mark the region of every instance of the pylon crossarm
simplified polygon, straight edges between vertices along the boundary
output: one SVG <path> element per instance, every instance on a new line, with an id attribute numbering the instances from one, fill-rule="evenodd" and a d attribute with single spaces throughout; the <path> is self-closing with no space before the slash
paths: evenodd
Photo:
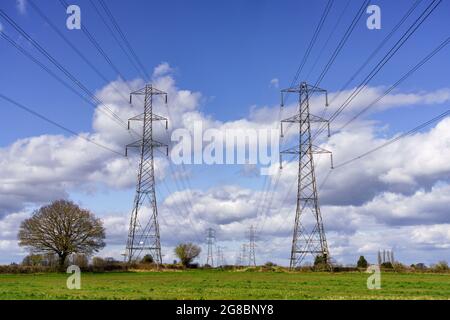
<path id="1" fill-rule="evenodd" d="M 302 145 L 302 149 L 301 151 L 299 150 L 299 146 L 292 147 L 284 150 L 279 153 L 283 154 L 300 154 L 300 152 L 308 152 L 309 146 Z M 327 154 L 331 154 L 332 152 L 330 151 L 314 145 L 311 145 L 311 153 L 314 154 L 322 154 L 326 153 Z"/>
<path id="2" fill-rule="evenodd" d="M 333 159 L 333 155 L 331 151 L 325 149 L 312 145 L 312 153 L 315 154 L 330 154 L 331 169 L 335 168 L 334 167 Z"/>
<path id="3" fill-rule="evenodd" d="M 301 120 L 299 115 L 297 114 L 293 116 L 286 119 L 281 120 L 282 123 L 300 123 Z"/>
<path id="4" fill-rule="evenodd" d="M 135 95 L 142 95 L 144 96 L 148 94 L 155 95 L 161 95 L 165 96 L 165 102 L 167 105 L 167 93 L 161 90 L 155 88 L 150 85 L 147 85 L 147 86 L 138 90 L 134 91 L 130 93 L 130 100 L 129 102 L 131 105 L 132 101 L 132 96 Z"/>
<path id="5" fill-rule="evenodd" d="M 327 120 L 321 117 L 316 115 L 311 114 L 309 115 L 310 119 L 310 122 L 315 123 L 327 123 L 330 121 L 328 120 Z"/>
<path id="6" fill-rule="evenodd" d="M 313 85 L 307 84 L 304 82 L 301 83 L 295 86 L 281 90 L 282 93 L 302 93 L 307 91 L 309 93 L 315 92 L 322 93 L 327 93 L 327 90 L 323 89 Z"/>
<path id="7" fill-rule="evenodd" d="M 144 145 L 147 146 L 152 145 L 150 146 L 157 147 L 168 147 L 168 145 L 157 141 L 156 140 L 144 139 Z M 141 140 L 137 140 L 139 141 L 136 141 L 127 145 L 126 144 L 126 148 L 140 147 L 143 145 L 143 141 Z"/>
<path id="8" fill-rule="evenodd" d="M 288 149 L 281 151 L 280 154 L 297 154 L 301 153 L 299 152 L 299 148 L 297 145 L 296 147 L 292 147 Z"/>
<path id="9" fill-rule="evenodd" d="M 327 154 L 331 154 L 332 152 L 328 150 L 322 148 L 314 145 L 312 145 L 312 153 L 315 154 L 322 154 L 326 153 Z"/>
<path id="10" fill-rule="evenodd" d="M 169 120 L 165 117 L 155 114 L 153 114 L 151 118 L 151 120 L 156 121 L 167 121 Z M 128 121 L 144 121 L 144 113 L 138 115 L 128 119 Z"/>

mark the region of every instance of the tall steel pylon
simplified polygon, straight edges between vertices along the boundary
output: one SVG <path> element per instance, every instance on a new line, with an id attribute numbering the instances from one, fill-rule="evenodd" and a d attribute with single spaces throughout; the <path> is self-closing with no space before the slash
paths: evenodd
<path id="1" fill-rule="evenodd" d="M 328 105 L 327 91 L 303 82 L 298 86 L 286 89 L 281 91 L 281 106 L 283 107 L 284 94 L 295 93 L 299 95 L 298 104 L 298 113 L 291 117 L 281 121 L 281 137 L 283 137 L 283 123 L 299 124 L 298 141 L 299 145 L 280 152 L 280 168 L 282 168 L 282 154 L 291 154 L 298 155 L 298 182 L 295 219 L 291 250 L 290 267 L 292 269 L 300 265 L 308 254 L 312 254 L 314 258 L 320 256 L 323 262 L 330 266 L 330 257 L 320 210 L 317 189 L 313 154 L 328 153 L 331 157 L 331 166 L 333 169 L 333 161 L 331 152 L 313 145 L 313 141 L 311 123 L 324 123 L 328 125 L 328 134 L 330 134 L 329 124 L 326 119 L 310 114 L 310 98 L 313 93 L 325 94 L 326 100 L 326 105 Z M 307 220 L 307 218 L 312 218 L 313 222 Z"/>
<path id="2" fill-rule="evenodd" d="M 212 268 L 214 265 L 214 257 L 213 248 L 215 241 L 216 237 L 215 236 L 215 230 L 211 228 L 208 228 L 207 230 L 207 234 L 206 239 L 208 248 L 207 249 L 207 257 L 206 264 L 210 265 Z"/>
<path id="3" fill-rule="evenodd" d="M 166 118 L 153 113 L 154 96 L 162 96 L 167 104 L 167 93 L 157 89 L 148 84 L 142 89 L 135 91 L 130 94 L 130 104 L 134 95 L 144 96 L 144 112 L 128 120 L 128 129 L 130 129 L 130 121 L 141 121 L 143 122 L 141 139 L 126 146 L 126 156 L 129 148 L 140 148 L 140 159 L 134 205 L 130 220 L 129 230 L 126 248 L 126 259 L 130 262 L 139 258 L 143 253 L 151 255 L 154 262 L 158 265 L 162 263 L 160 236 L 158 217 L 157 202 L 155 192 L 154 161 L 154 148 L 165 148 L 168 155 L 168 146 L 153 139 L 153 121 L 166 121 L 166 130 L 168 122 Z"/>
<path id="4" fill-rule="evenodd" d="M 253 225 L 249 228 L 249 235 L 248 254 L 249 259 L 248 261 L 248 265 L 251 266 L 256 266 L 256 254 L 255 250 L 256 244 L 255 245 L 256 239 L 255 229 Z"/>

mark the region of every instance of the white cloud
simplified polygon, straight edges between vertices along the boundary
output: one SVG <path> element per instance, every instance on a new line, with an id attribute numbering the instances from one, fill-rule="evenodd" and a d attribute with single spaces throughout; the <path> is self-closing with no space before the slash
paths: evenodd
<path id="1" fill-rule="evenodd" d="M 170 65 L 166 62 L 164 62 L 162 63 L 156 67 L 155 68 L 153 72 L 153 78 L 158 77 L 166 75 L 172 72 L 173 72 L 173 70 Z"/>
<path id="2" fill-rule="evenodd" d="M 279 80 L 278 78 L 275 78 L 271 79 L 271 80 L 269 84 L 269 87 L 274 88 L 279 88 Z"/>
<path id="3" fill-rule="evenodd" d="M 400 92 L 396 89 L 368 109 L 356 121 L 352 123 L 352 129 L 361 124 L 365 127 L 368 123 L 366 117 L 372 114 L 390 109 L 404 107 L 419 106 L 423 107 L 446 103 L 450 101 L 450 88 L 443 88 L 433 91 L 420 91 L 412 93 Z M 387 87 L 383 86 L 366 87 L 349 103 L 332 123 L 332 129 L 337 130 L 345 123 L 355 115 L 366 108 L 384 93 Z M 330 105 L 326 108 L 326 115 L 330 116 L 343 105 L 356 88 L 352 88 L 344 91 L 329 93 L 329 101 Z M 325 107 L 325 99 L 323 95 L 315 95 L 310 100 L 310 107 L 311 113 L 321 116 Z M 266 121 L 275 121 L 275 115 L 278 114 L 279 107 L 278 105 L 271 108 L 265 107 L 260 110 L 251 110 L 255 113 L 259 115 L 259 119 L 263 118 L 262 112 L 264 112 Z M 285 98 L 285 106 L 283 109 L 283 118 L 286 118 L 296 113 L 298 106 L 291 93 L 290 99 Z"/>
<path id="4" fill-rule="evenodd" d="M 446 249 L 450 249 L 450 224 L 439 224 L 441 225 L 421 226 L 413 229 L 411 232 L 412 237 L 411 238 L 413 242 L 427 247 Z"/>
<path id="5" fill-rule="evenodd" d="M 11 145 L 0 149 L 0 211 L 0 215 L 21 209 L 28 204 L 39 204 L 59 198 L 67 198 L 71 190 L 85 191 L 90 190 L 100 183 L 112 188 L 128 188 L 134 186 L 136 173 L 137 153 L 130 151 L 128 159 L 92 144 L 87 141 L 77 137 L 68 137 L 60 135 L 44 135 L 17 140 Z M 125 145 L 140 138 L 132 136 L 125 128 L 120 126 L 109 117 L 105 111 L 104 107 L 98 107 L 95 111 L 93 119 L 93 133 L 81 133 L 86 137 L 119 152 L 124 152 Z M 129 87 L 136 89 L 143 85 L 143 80 L 135 80 L 127 83 L 121 80 L 116 80 L 97 92 L 97 96 L 115 113 L 124 121 L 142 112 L 140 102 L 137 98 L 132 107 L 124 98 L 129 94 Z M 173 80 L 170 76 L 166 75 L 160 78 L 154 78 L 154 85 L 170 93 L 169 102 L 175 116 L 174 123 L 170 124 L 171 128 L 182 125 L 185 113 L 197 114 L 196 110 L 199 105 L 200 95 L 186 90 L 180 90 L 176 88 Z M 156 176 L 159 180 L 164 177 L 168 161 L 156 155 L 155 162 Z M 167 142 L 167 136 L 162 127 L 156 127 L 154 132 L 156 140 Z M 155 111 L 163 115 L 167 115 L 167 110 L 162 101 L 155 104 Z M 140 133 L 140 123 L 133 123 L 132 128 Z"/>
<path id="6" fill-rule="evenodd" d="M 15 240 L 17 237 L 17 231 L 22 221 L 23 220 L 29 217 L 30 213 L 20 212 L 18 213 L 14 213 L 10 214 L 3 219 L 0 220 L 0 238 L 5 240 Z"/>
<path id="7" fill-rule="evenodd" d="M 360 204 L 371 199 L 381 192 L 386 191 L 405 193 L 410 193 L 422 187 L 428 188 L 441 179 L 445 181 L 450 177 L 450 164 L 447 160 L 450 156 L 450 118 L 445 118 L 428 132 L 418 133 L 400 140 L 393 144 L 346 166 L 333 170 L 322 193 L 322 202 L 337 204 Z M 384 143 L 389 139 L 377 138 L 377 132 L 372 128 L 345 131 L 332 136 L 328 142 L 321 146 L 332 151 L 336 166 Z M 328 172 L 329 164 L 322 160 L 318 165 L 319 179 Z"/>
<path id="8" fill-rule="evenodd" d="M 450 188 L 445 182 L 450 176 L 450 119 L 444 119 L 431 130 L 408 137 L 351 165 L 334 170 L 320 193 L 323 215 L 332 253 L 339 259 L 352 259 L 357 254 L 374 254 L 379 248 L 396 246 L 409 258 L 413 251 L 426 247 L 439 250 L 448 246 L 448 217 L 445 206 L 450 200 Z M 80 192 L 94 189 L 100 184 L 113 188 L 126 189 L 134 186 L 137 158 L 133 156 L 128 160 L 108 152 L 78 138 L 55 135 L 44 135 L 19 140 L 0 150 L 0 212 L 4 217 L 0 221 L 0 247 L 14 246 L 19 221 L 25 217 L 23 207 L 34 206 L 59 198 L 68 198 L 73 190 Z M 204 240 L 203 232 L 209 225 L 217 229 L 220 241 L 228 242 L 232 253 L 238 247 L 250 225 L 255 223 L 259 228 L 261 262 L 274 258 L 284 262 L 288 254 L 294 216 L 297 170 L 295 162 L 285 165 L 270 209 L 256 217 L 257 210 L 261 205 L 261 192 L 235 185 L 218 186 L 204 190 L 184 190 L 173 193 L 158 203 L 163 244 L 168 254 L 164 259 L 172 259 L 171 250 L 177 242 L 189 240 L 199 242 Z M 177 88 L 170 66 L 165 63 L 156 67 L 153 73 L 153 85 L 169 93 L 170 119 L 169 131 L 182 127 L 192 129 L 193 121 L 202 120 L 205 128 L 231 129 L 250 128 L 274 128 L 277 123 L 278 107 L 251 108 L 248 118 L 222 122 L 200 113 L 200 106 L 204 100 L 201 93 Z M 382 130 L 373 123 L 364 120 L 322 142 L 321 146 L 334 152 L 335 164 L 347 160 L 385 142 Z M 145 83 L 140 79 L 128 82 L 116 80 L 96 93 L 123 121 L 142 112 L 139 100 L 135 99 L 132 107 L 126 102 L 130 87 L 139 88 Z M 115 150 L 120 150 L 134 138 L 98 109 L 94 112 L 92 132 L 83 134 Z M 408 93 L 396 92 L 386 97 L 372 111 L 380 111 L 388 108 L 438 104 L 448 101 L 450 89 L 443 89 L 430 92 Z M 104 254 L 121 256 L 128 226 L 129 212 L 107 214 L 103 219 L 107 230 L 108 246 Z M 363 108 L 382 92 L 384 87 L 366 89 L 342 115 L 344 120 Z M 328 157 L 316 158 L 318 182 L 322 182 L 329 167 Z M 159 180 L 167 176 L 168 161 L 157 157 L 156 166 Z M 168 117 L 169 113 L 162 101 L 155 101 L 155 113 Z M 329 114 L 334 111 L 350 92 L 344 92 L 330 107 Z M 154 138 L 165 142 L 168 136 L 158 127 Z M 323 100 L 312 100 L 313 111 L 322 111 Z M 287 116 L 294 112 L 295 104 L 289 104 L 283 114 Z M 194 199 L 192 212 L 185 207 L 189 199 Z M 133 123 L 133 128 L 139 132 L 139 123 Z M 273 173 L 278 171 L 278 164 L 273 164 Z M 248 167 L 244 172 L 255 169 Z M 289 135 L 284 142 L 289 143 Z"/>
<path id="9" fill-rule="evenodd" d="M 369 215 L 386 224 L 392 225 L 399 224 L 407 224 L 412 225 L 419 224 L 450 223 L 450 216 L 448 213 L 448 205 L 450 202 L 450 184 L 443 186 L 434 186 L 430 191 L 419 190 L 410 196 L 388 192 L 382 194 L 377 196 L 358 210 L 363 214 Z"/>

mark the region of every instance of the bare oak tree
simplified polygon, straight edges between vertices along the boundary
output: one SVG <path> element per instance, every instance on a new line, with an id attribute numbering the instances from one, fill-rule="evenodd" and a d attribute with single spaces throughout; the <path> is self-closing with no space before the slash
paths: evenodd
<path id="1" fill-rule="evenodd" d="M 56 253 L 59 258 L 59 265 L 60 269 L 64 268 L 65 261 L 68 256 L 73 253 L 84 254 L 89 255 L 98 251 L 105 246 L 104 240 L 105 236 L 105 231 L 101 220 L 96 218 L 90 211 L 81 208 L 72 202 L 64 200 L 60 200 L 54 202 L 35 211 L 31 217 L 22 222 L 18 233 L 19 245 L 27 248 L 33 253 Z"/>

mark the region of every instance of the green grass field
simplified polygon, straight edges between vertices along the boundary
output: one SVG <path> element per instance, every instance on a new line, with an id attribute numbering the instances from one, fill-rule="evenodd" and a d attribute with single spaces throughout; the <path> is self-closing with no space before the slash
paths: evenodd
<path id="1" fill-rule="evenodd" d="M 81 290 L 70 290 L 66 288 L 66 280 L 69 275 L 63 274 L 36 274 L 0 275 L 0 299 L 450 299 L 450 274 L 382 273 L 381 290 L 367 290 L 366 280 L 369 275 L 365 273 L 315 273 L 255 272 L 233 272 L 209 270 L 188 271 L 145 272 L 82 274 Z"/>

